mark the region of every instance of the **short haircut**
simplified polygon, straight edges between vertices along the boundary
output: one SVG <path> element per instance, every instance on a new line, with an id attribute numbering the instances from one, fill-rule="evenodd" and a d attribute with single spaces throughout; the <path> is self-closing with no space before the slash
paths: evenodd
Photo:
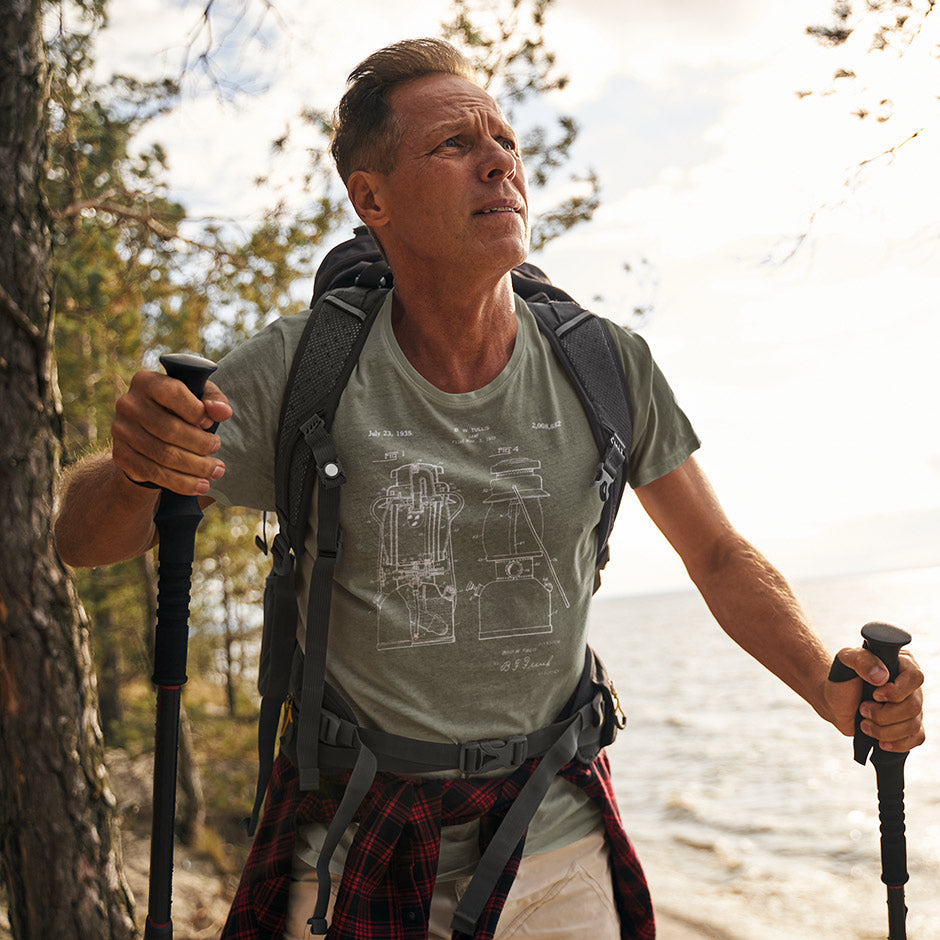
<path id="1" fill-rule="evenodd" d="M 479 85 L 479 80 L 470 62 L 450 44 L 440 39 L 427 38 L 401 41 L 380 49 L 361 62 L 349 75 L 346 90 L 333 116 L 331 151 L 344 184 L 357 169 L 388 173 L 393 169 L 402 131 L 397 125 L 388 98 L 395 88 L 412 80 L 439 73 L 455 75 Z"/>

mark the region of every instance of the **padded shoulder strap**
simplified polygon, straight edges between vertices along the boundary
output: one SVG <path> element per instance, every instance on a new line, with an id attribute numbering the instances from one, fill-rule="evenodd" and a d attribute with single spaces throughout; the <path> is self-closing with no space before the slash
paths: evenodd
<path id="1" fill-rule="evenodd" d="M 376 316 L 387 294 L 387 290 L 351 287 L 329 292 L 318 299 L 311 310 L 294 357 L 283 399 L 276 444 L 275 497 L 279 520 L 293 547 L 302 544 L 315 476 L 316 456 L 311 447 L 312 425 L 320 424 L 327 431 L 331 428 L 337 404 Z"/>
<path id="2" fill-rule="evenodd" d="M 597 570 L 603 568 L 609 555 L 608 542 L 626 482 L 628 457 L 632 438 L 632 420 L 629 396 L 621 358 L 605 322 L 600 318 L 572 302 L 540 302 L 529 301 L 528 305 L 575 388 L 590 423 L 601 458 L 593 485 L 599 487 L 604 506 L 598 533 Z"/>
<path id="3" fill-rule="evenodd" d="M 275 453 L 275 496 L 281 532 L 286 534 L 295 555 L 304 543 L 314 485 L 318 481 L 316 553 L 308 591 L 298 757 L 301 790 L 308 791 L 319 786 L 318 730 L 325 683 L 325 669 L 334 569 L 342 553 L 343 533 L 340 524 L 340 495 L 345 475 L 330 432 L 338 402 L 387 292 L 383 289 L 352 287 L 328 292 L 315 301 L 294 356 L 283 401 Z"/>

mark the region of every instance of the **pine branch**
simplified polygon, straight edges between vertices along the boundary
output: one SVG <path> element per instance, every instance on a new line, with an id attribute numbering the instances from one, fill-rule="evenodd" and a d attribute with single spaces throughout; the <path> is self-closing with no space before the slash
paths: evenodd
<path id="1" fill-rule="evenodd" d="M 178 241 L 218 258 L 234 259 L 233 254 L 224 249 L 188 238 L 180 234 L 177 229 L 171 228 L 151 215 L 113 201 L 114 191 L 98 197 L 77 202 L 63 208 L 52 211 L 51 216 L 56 220 L 74 217 L 88 210 L 106 212 L 139 223 L 165 241 Z"/>
<path id="2" fill-rule="evenodd" d="M 919 136 L 925 128 L 920 128 L 899 143 L 858 163 L 843 182 L 842 188 L 851 191 L 865 168 L 884 159 L 891 161 L 899 150 Z M 794 246 L 779 259 L 775 259 L 771 253 L 764 259 L 764 263 L 786 264 L 795 256 L 810 234 L 818 216 L 823 210 L 837 207 L 845 202 L 830 202 L 816 207 L 810 215 L 805 231 L 793 237 Z"/>
<path id="3" fill-rule="evenodd" d="M 0 285 L 0 305 L 9 315 L 18 328 L 27 334 L 37 350 L 42 349 L 44 341 L 42 332 L 32 321 L 2 285 Z"/>

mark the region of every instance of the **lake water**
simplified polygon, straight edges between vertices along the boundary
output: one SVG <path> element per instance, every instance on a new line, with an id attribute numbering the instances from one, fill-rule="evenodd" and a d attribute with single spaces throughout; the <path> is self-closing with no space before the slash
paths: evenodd
<path id="1" fill-rule="evenodd" d="M 624 823 L 644 863 L 657 908 L 736 940 L 882 940 L 888 935 L 884 887 L 880 880 L 879 835 L 874 769 L 853 762 L 851 744 L 723 634 L 696 593 L 596 600 L 591 637 L 614 677 L 630 722 L 610 751 Z M 796 584 L 796 591 L 830 649 L 860 644 L 859 628 L 870 619 L 895 623 L 915 635 L 911 648 L 927 674 L 927 744 L 913 751 L 905 767 L 909 882 L 907 886 L 909 940 L 940 939 L 940 674 L 940 567 Z"/>

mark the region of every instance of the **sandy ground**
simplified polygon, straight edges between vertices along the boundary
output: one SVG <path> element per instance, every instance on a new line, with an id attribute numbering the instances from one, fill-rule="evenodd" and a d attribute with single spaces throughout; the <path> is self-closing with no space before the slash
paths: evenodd
<path id="1" fill-rule="evenodd" d="M 188 887 L 181 895 L 179 891 L 180 883 L 187 880 L 188 875 L 177 873 L 177 889 L 174 894 L 174 940 L 207 940 L 218 936 L 227 908 L 227 903 L 223 898 Z M 657 940 L 732 940 L 730 935 L 713 931 L 706 927 L 690 924 L 660 911 L 657 918 Z M 0 940 L 13 940 L 4 911 L 0 910 Z M 137 880 L 137 875 L 132 875 L 130 880 Z M 199 879 L 203 887 L 206 881 Z"/>
<path id="2" fill-rule="evenodd" d="M 228 910 L 230 894 L 207 862 L 190 858 L 184 850 L 178 847 L 174 877 L 173 910 L 174 940 L 207 940 L 218 937 Z M 747 940 L 731 933 L 717 932 L 707 926 L 682 919 L 679 915 L 660 910 L 657 914 L 657 940 Z M 126 874 L 144 914 L 148 880 L 146 845 L 140 845 L 132 838 L 127 846 Z M 0 904 L 0 940 L 12 940 L 5 912 Z"/>

